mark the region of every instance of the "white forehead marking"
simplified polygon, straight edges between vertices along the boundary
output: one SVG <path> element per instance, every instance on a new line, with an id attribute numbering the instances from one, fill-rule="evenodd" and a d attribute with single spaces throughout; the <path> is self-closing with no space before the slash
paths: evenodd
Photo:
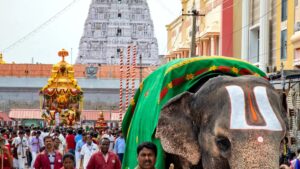
<path id="1" fill-rule="evenodd" d="M 258 106 L 259 111 L 266 124 L 265 126 L 249 125 L 247 124 L 245 106 L 245 95 L 243 90 L 240 86 L 232 85 L 231 86 L 227 86 L 226 88 L 229 94 L 230 99 L 231 109 L 230 128 L 233 129 L 248 129 L 258 130 L 260 129 L 274 131 L 281 131 L 283 130 L 281 125 L 272 108 L 268 98 L 267 95 L 266 88 L 262 86 L 255 87 L 253 91 L 255 96 L 256 102 Z"/>
<path id="2" fill-rule="evenodd" d="M 283 130 L 281 125 L 274 111 L 273 110 L 267 95 L 266 89 L 267 88 L 262 86 L 258 86 L 254 88 L 254 92 L 256 99 L 256 103 L 257 101 L 258 108 L 261 114 L 265 120 L 267 125 L 265 126 L 269 129 L 275 131 L 281 131 Z"/>

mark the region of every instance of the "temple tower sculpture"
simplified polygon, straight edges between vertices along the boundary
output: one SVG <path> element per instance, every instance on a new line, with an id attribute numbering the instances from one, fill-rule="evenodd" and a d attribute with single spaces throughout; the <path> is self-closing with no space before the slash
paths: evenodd
<path id="1" fill-rule="evenodd" d="M 88 16 L 85 23 L 84 32 L 80 42 L 78 56 L 75 63 L 84 64 L 119 64 L 120 60 L 119 57 L 120 50 L 126 51 L 127 47 L 133 44 L 137 46 L 137 58 L 142 58 L 142 65 L 149 65 L 158 64 L 159 61 L 158 56 L 158 47 L 157 40 L 154 36 L 154 27 L 151 19 L 148 5 L 146 0 L 92 0 L 89 10 Z M 137 63 L 141 63 L 138 59 Z"/>

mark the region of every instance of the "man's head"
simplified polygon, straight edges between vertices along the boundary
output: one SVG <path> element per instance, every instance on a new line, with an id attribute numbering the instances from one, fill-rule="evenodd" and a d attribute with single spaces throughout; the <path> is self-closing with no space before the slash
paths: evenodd
<path id="1" fill-rule="evenodd" d="M 112 130 L 110 129 L 108 129 L 107 132 L 108 134 L 112 134 Z"/>
<path id="2" fill-rule="evenodd" d="M 123 138 L 123 134 L 121 129 L 119 132 L 119 136 L 122 138 Z"/>
<path id="3" fill-rule="evenodd" d="M 73 129 L 71 128 L 70 127 L 67 131 L 68 134 L 73 134 Z"/>
<path id="4" fill-rule="evenodd" d="M 53 141 L 54 139 L 54 149 L 57 149 L 55 150 L 59 149 L 59 146 L 61 143 L 60 139 L 58 137 L 54 137 Z"/>
<path id="5" fill-rule="evenodd" d="M 145 143 L 141 143 L 137 148 L 138 160 L 138 164 L 141 169 L 154 169 L 155 164 L 156 160 L 157 152 L 157 148 L 155 144 L 150 142 L 143 142 Z"/>
<path id="6" fill-rule="evenodd" d="M 12 137 L 14 137 L 12 138 L 17 137 L 17 133 L 14 129 L 12 132 Z"/>
<path id="7" fill-rule="evenodd" d="M 22 131 L 18 131 L 20 132 L 18 133 L 20 138 L 23 138 L 24 134 L 24 131 L 20 130 Z"/>
<path id="8" fill-rule="evenodd" d="M 51 151 L 53 150 L 54 142 L 53 143 L 53 138 L 50 136 L 45 136 L 44 138 L 44 142 L 46 150 Z"/>
<path id="9" fill-rule="evenodd" d="M 17 128 L 19 128 L 19 130 L 23 130 L 25 128 L 21 125 Z"/>
<path id="10" fill-rule="evenodd" d="M 70 153 L 66 153 L 63 157 L 63 163 L 64 169 L 73 169 L 75 166 L 75 159 L 73 155 L 73 154 Z"/>
<path id="11" fill-rule="evenodd" d="M 100 142 L 100 149 L 103 154 L 106 154 L 107 153 L 109 149 L 110 141 L 108 138 L 105 137 L 101 139 Z"/>
<path id="12" fill-rule="evenodd" d="M 4 135 L 6 133 L 6 129 L 4 128 L 2 128 L 1 131 L 1 135 Z"/>
<path id="13" fill-rule="evenodd" d="M 41 135 L 41 131 L 39 129 L 36 133 L 36 137 L 39 137 Z"/>
<path id="14" fill-rule="evenodd" d="M 60 134 L 60 130 L 58 129 L 56 129 L 54 133 L 54 135 L 59 136 Z"/>
<path id="15" fill-rule="evenodd" d="M 31 130 L 29 128 L 25 130 L 26 137 L 27 135 L 29 137 L 31 133 Z"/>
<path id="16" fill-rule="evenodd" d="M 93 138 L 92 134 L 88 134 L 90 135 L 87 135 L 86 139 L 86 143 L 89 145 L 91 145 L 93 140 L 91 139 Z"/>
<path id="17" fill-rule="evenodd" d="M 82 141 L 85 143 L 87 140 L 87 135 L 84 131 L 82 134 Z"/>
<path id="18" fill-rule="evenodd" d="M 297 154 L 300 155 L 300 148 L 297 149 Z"/>
<path id="19" fill-rule="evenodd" d="M 77 132 L 78 135 L 82 135 L 83 131 L 82 129 L 78 129 Z"/>

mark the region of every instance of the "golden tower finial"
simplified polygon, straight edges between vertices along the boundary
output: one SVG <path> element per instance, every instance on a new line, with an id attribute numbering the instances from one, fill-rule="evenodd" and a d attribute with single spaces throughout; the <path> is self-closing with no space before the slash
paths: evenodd
<path id="1" fill-rule="evenodd" d="M 69 55 L 68 51 L 67 51 L 64 49 L 62 49 L 62 50 L 58 52 L 58 54 L 61 58 L 62 56 L 62 60 L 64 63 L 65 60 L 63 59 Z"/>

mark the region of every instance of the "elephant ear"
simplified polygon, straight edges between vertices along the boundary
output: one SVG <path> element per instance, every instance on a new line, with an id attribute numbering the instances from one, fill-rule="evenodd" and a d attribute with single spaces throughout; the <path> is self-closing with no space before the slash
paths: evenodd
<path id="1" fill-rule="evenodd" d="M 190 107 L 193 96 L 193 94 L 189 92 L 185 92 L 173 98 L 162 108 L 159 119 L 156 131 L 156 137 L 160 139 L 163 149 L 168 153 L 180 156 L 182 157 L 194 165 L 198 164 L 200 157 L 200 150 L 197 137 L 197 133 L 193 129 L 193 122 L 190 115 Z"/>

